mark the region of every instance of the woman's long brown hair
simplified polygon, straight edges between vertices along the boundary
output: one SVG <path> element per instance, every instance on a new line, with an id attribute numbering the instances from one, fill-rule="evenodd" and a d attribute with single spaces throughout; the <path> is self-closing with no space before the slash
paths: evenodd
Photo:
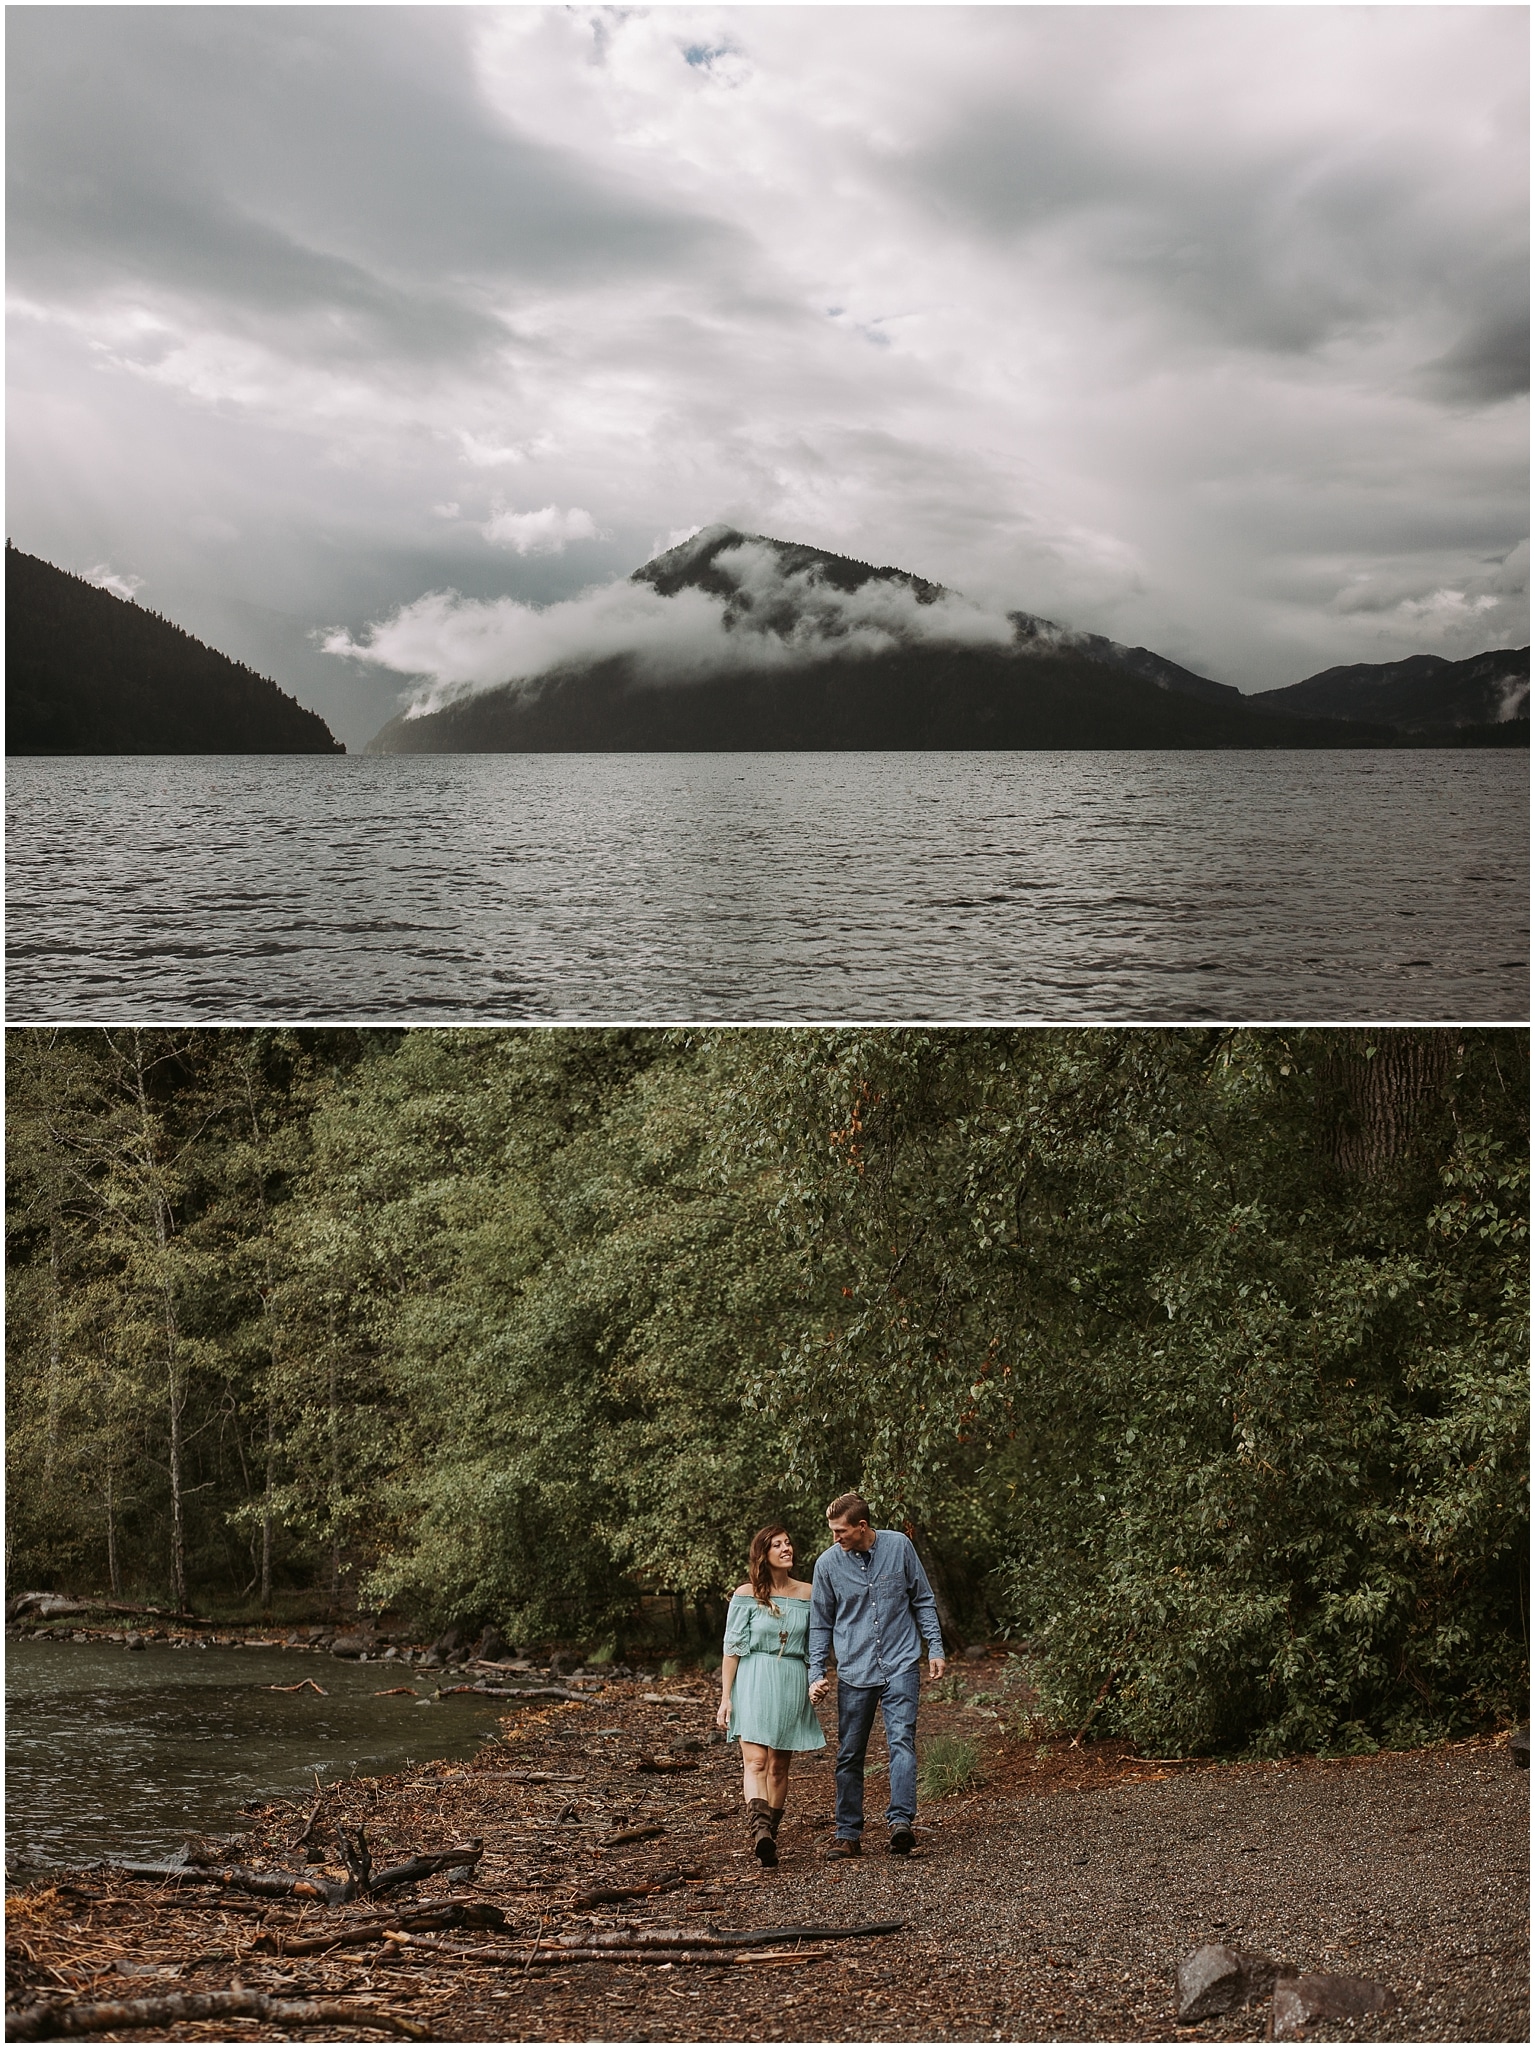
<path id="1" fill-rule="evenodd" d="M 770 1545 L 778 1536 L 790 1534 L 783 1523 L 771 1523 L 758 1530 L 751 1539 L 748 1567 L 748 1577 L 758 1604 L 770 1605 L 772 1594 L 772 1568 L 768 1553 Z"/>

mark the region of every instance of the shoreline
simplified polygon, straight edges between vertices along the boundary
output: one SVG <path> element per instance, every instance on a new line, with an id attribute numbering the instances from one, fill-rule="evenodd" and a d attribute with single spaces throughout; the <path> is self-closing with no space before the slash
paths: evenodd
<path id="1" fill-rule="evenodd" d="M 1527 1783 L 1502 1736 L 1353 1759 L 1167 1765 L 1134 1756 L 1125 1744 L 1024 1744 L 1003 1734 L 978 1695 L 923 1701 L 920 1737 L 960 1733 L 977 1744 L 984 1779 L 976 1789 L 919 1808 L 919 1854 L 905 1861 L 881 1854 L 876 1823 L 859 1862 L 827 1868 L 816 1854 L 830 1832 L 830 1752 L 796 1763 L 778 1871 L 761 1871 L 745 1847 L 737 1758 L 712 1728 L 717 1686 L 692 1672 L 651 1691 L 645 1680 L 617 1680 L 591 1699 L 531 1702 L 473 1759 L 329 1785 L 318 1808 L 273 1800 L 252 1815 L 246 1837 L 204 1846 L 257 1870 L 345 1877 L 333 1831 L 366 1827 L 375 1864 L 470 1843 L 473 1873 L 429 1876 L 377 1906 L 252 1898 L 218 1886 L 132 1882 L 105 1871 L 64 1873 L 11 1894 L 11 2001 L 227 1992 L 234 1980 L 270 1996 L 344 2001 L 346 2020 L 304 2025 L 306 2039 L 376 2038 L 404 2019 L 420 2038 L 447 2040 L 1261 2039 L 1267 2011 L 1254 2005 L 1190 2028 L 1175 2024 L 1171 1973 L 1202 1941 L 1227 1940 L 1302 1969 L 1361 1973 L 1390 1987 L 1393 2009 L 1310 2030 L 1312 2038 L 1515 2040 L 1527 2025 Z M 531 1939 L 626 1940 L 676 1929 L 869 1926 L 897 1920 L 900 1930 L 709 1967 L 645 1958 L 529 1965 Z M 156 2026 L 157 2039 L 228 2039 L 215 2019 Z M 255 2020 L 241 2038 L 292 2038 L 292 2028 Z M 325 1848 L 318 1864 L 298 1845 L 308 1821 Z M 483 1924 L 443 1925 L 463 1908 Z"/>

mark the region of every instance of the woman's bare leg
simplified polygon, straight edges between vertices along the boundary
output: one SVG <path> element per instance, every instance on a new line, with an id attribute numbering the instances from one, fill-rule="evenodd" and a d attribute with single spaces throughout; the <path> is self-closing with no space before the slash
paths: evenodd
<path id="1" fill-rule="evenodd" d="M 749 1803 L 754 1799 L 762 1799 L 771 1806 L 775 1801 L 772 1796 L 771 1775 L 774 1763 L 780 1754 L 763 1745 L 742 1740 L 740 1745 L 743 1765 L 743 1797 Z"/>
<path id="2" fill-rule="evenodd" d="M 789 1771 L 794 1752 L 774 1749 L 765 1751 L 766 1767 L 764 1772 L 765 1788 L 760 1796 L 765 1797 L 773 1810 L 781 1812 L 787 1803 Z"/>

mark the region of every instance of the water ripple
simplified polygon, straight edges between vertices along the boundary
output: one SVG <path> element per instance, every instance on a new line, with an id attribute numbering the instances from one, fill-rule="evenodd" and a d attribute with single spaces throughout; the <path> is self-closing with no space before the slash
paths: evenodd
<path id="1" fill-rule="evenodd" d="M 769 1019 L 1524 1019 L 1528 1013 L 1528 762 L 1521 753 L 1439 752 L 578 756 L 15 758 L 8 765 L 8 1020 L 103 1019 Z"/>

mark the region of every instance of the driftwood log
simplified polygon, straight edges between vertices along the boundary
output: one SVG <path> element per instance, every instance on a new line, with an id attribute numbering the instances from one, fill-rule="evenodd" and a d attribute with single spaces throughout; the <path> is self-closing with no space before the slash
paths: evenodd
<path id="1" fill-rule="evenodd" d="M 242 1866 L 206 1867 L 198 1865 L 116 1861 L 106 1860 L 88 1867 L 119 1872 L 130 1878 L 177 1884 L 196 1883 L 215 1885 L 261 1897 L 295 1897 L 332 1905 L 348 1903 L 355 1894 L 350 1881 L 343 1884 L 318 1876 L 295 1873 L 253 1870 Z"/>
<path id="2" fill-rule="evenodd" d="M 416 1854 L 405 1862 L 374 1873 L 364 1830 L 360 1826 L 354 1835 L 338 1827 L 338 1842 L 351 1874 L 343 1883 L 317 1875 L 277 1871 L 259 1871 L 241 1866 L 210 1867 L 188 1864 L 106 1861 L 90 1867 L 120 1871 L 128 1877 L 176 1884 L 197 1883 L 210 1884 L 260 1897 L 311 1899 L 327 1905 L 346 1905 L 361 1896 L 374 1896 L 452 1868 L 473 1868 L 484 1853 L 481 1838 L 440 1851 Z"/>
<path id="3" fill-rule="evenodd" d="M 324 1932 L 289 1936 L 285 1931 L 268 1929 L 256 1935 L 250 1945 L 252 1951 L 290 1956 L 318 1954 L 335 1948 L 360 1945 L 385 1938 L 387 1934 L 429 1932 L 462 1927 L 477 1930 L 497 1930 L 506 1926 L 503 1909 L 482 1901 L 450 1901 L 443 1904 L 396 1910 L 393 1914 L 342 1924 Z"/>
<path id="4" fill-rule="evenodd" d="M 595 1695 L 551 1686 L 519 1687 L 501 1687 L 477 1683 L 466 1683 L 437 1689 L 436 1696 L 442 1698 L 462 1694 L 473 1694 L 502 1699 L 529 1698 L 547 1698 L 568 1701 L 582 1701 Z"/>
<path id="5" fill-rule="evenodd" d="M 705 1931 L 688 1928 L 664 1929 L 636 1928 L 608 1931 L 588 1931 L 537 1941 L 538 1950 L 608 1951 L 613 1950 L 737 1950 L 809 1940 L 840 1940 L 891 1934 L 905 1927 L 904 1919 L 842 1926 L 798 1925 L 748 1930 L 724 1930 L 712 1925 Z"/>
<path id="6" fill-rule="evenodd" d="M 6 2011 L 6 2040 L 40 2040 L 130 2029 L 162 2028 L 185 2021 L 251 2017 L 282 2027 L 338 2026 L 350 2030 L 360 2025 L 418 2040 L 432 2040 L 432 2030 L 393 2012 L 344 2000 L 285 1999 L 245 1990 L 203 1993 L 187 1993 L 124 2001 L 80 2001 L 69 2005 L 43 2001 L 26 2008 Z"/>
<path id="7" fill-rule="evenodd" d="M 678 1889 L 689 1879 L 701 1874 L 695 1869 L 690 1869 L 632 1885 L 589 1888 L 574 1896 L 569 1903 L 574 1911 L 603 1905 L 620 1903 Z"/>

